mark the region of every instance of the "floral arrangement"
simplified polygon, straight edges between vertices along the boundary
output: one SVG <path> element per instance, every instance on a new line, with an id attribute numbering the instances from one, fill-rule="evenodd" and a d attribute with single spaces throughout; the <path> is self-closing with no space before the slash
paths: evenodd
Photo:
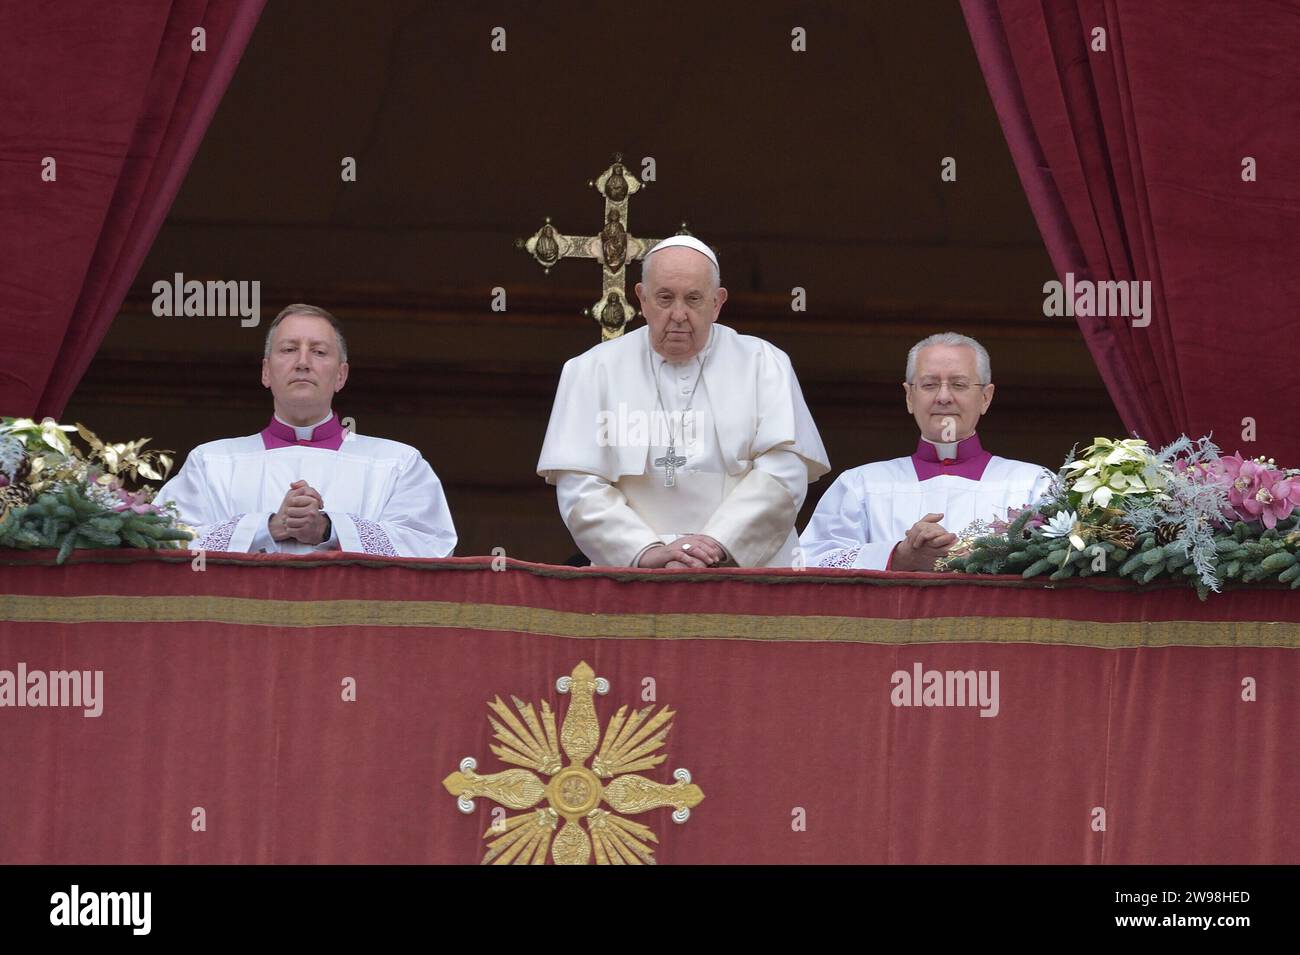
<path id="1" fill-rule="evenodd" d="M 171 468 L 173 459 L 165 452 L 142 450 L 149 438 L 122 444 L 106 444 L 82 425 L 62 425 L 49 418 L 39 423 L 32 420 L 0 417 L 0 548 L 58 548 L 57 563 L 63 563 L 74 548 L 127 546 L 151 549 L 173 547 L 191 539 L 192 532 L 181 525 L 174 510 L 153 505 L 154 489 L 140 480 L 162 481 Z M 68 435 L 75 431 L 88 448 L 82 451 Z"/>
<path id="2" fill-rule="evenodd" d="M 1272 459 L 1223 456 L 1207 437 L 1194 442 L 1185 435 L 1157 453 L 1141 439 L 1097 439 L 1077 457 L 1071 452 L 1050 491 L 1036 505 L 1011 512 L 1006 521 L 976 522 L 937 566 L 948 571 L 991 574 L 1019 572 L 1026 579 L 1046 575 L 1053 581 L 1090 576 L 1127 577 L 1144 585 L 1162 579 L 1195 585 L 1202 600 L 1228 580 L 1246 583 L 1276 582 L 1300 589 L 1300 470 L 1278 468 Z"/>

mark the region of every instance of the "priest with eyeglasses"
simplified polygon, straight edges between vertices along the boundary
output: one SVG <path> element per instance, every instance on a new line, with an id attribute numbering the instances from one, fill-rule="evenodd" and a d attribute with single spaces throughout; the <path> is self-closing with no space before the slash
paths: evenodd
<path id="1" fill-rule="evenodd" d="M 930 336 L 911 347 L 907 359 L 904 387 L 907 410 L 915 417 L 920 433 L 915 451 L 909 456 L 865 464 L 842 473 L 822 497 L 800 539 L 807 566 L 904 571 L 930 571 L 974 522 L 1006 519 L 1009 510 L 1036 503 L 1052 485 L 1053 475 L 1040 465 L 995 456 L 983 448 L 975 428 L 992 401 L 994 390 L 989 355 L 975 339 L 950 332 Z"/>
<path id="2" fill-rule="evenodd" d="M 799 553 L 795 521 L 809 484 L 829 470 L 827 456 L 787 355 L 769 343 L 715 323 L 728 294 L 721 284 L 717 255 L 706 244 L 691 236 L 675 236 L 656 245 L 643 261 L 642 281 L 635 286 L 646 326 L 594 347 L 565 363 L 536 471 L 556 488 L 559 512 L 579 548 L 594 565 L 653 568 L 762 567 L 790 566 Z"/>

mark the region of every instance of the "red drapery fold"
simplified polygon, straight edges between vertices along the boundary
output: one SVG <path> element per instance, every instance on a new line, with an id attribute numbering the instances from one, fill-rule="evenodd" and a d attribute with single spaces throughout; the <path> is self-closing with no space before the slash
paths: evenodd
<path id="1" fill-rule="evenodd" d="M 143 0 L 132 3 L 5 4 L 0 32 L 0 100 L 7 121 L 0 127 L 0 207 L 6 211 L 0 234 L 0 354 L 0 415 L 59 416 L 102 340 L 165 217 L 259 17 L 266 0 Z M 195 51 L 195 28 L 203 28 L 204 51 Z"/>
<path id="2" fill-rule="evenodd" d="M 1231 5 L 1103 0 L 961 0 L 968 27 L 1006 138 L 1059 280 L 1150 280 L 1151 323 L 1138 328 L 1129 317 L 1077 317 L 1079 326 L 1126 427 L 1158 446 L 1184 433 L 1194 437 L 1211 432 L 1224 451 L 1271 455 L 1285 465 L 1300 465 L 1300 429 L 1295 422 L 1294 307 L 1300 293 L 1300 169 L 1293 160 L 1300 141 L 1300 71 L 1294 68 L 1294 51 L 1300 48 L 1300 12 L 1263 0 L 1247 0 Z M 1255 180 L 1244 179 L 1247 158 L 1254 161 Z"/>

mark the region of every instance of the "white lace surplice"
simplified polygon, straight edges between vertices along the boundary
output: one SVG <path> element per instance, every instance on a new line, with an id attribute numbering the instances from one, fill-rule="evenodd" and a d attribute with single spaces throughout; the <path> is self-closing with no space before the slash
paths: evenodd
<path id="1" fill-rule="evenodd" d="M 192 450 L 183 468 L 159 491 L 157 502 L 175 501 L 183 521 L 199 534 L 191 546 L 211 551 L 303 553 L 332 550 L 405 557 L 449 557 L 458 539 L 439 479 L 415 448 L 393 441 L 351 433 L 338 450 L 313 447 L 265 448 L 261 434 L 210 442 Z M 274 541 L 267 527 L 268 519 L 279 509 L 293 481 L 303 480 L 320 493 L 333 528 L 330 539 L 313 546 L 293 540 Z"/>
<path id="2" fill-rule="evenodd" d="M 944 474 L 919 482 L 911 457 L 871 463 L 846 471 L 828 488 L 800 539 L 807 567 L 817 566 L 883 570 L 895 545 L 902 540 L 907 530 L 928 513 L 943 513 L 942 526 L 958 534 L 975 520 L 1006 519 L 1008 508 L 1019 508 L 1037 501 L 1051 485 L 1052 475 L 1039 465 L 992 456 L 979 481 Z"/>

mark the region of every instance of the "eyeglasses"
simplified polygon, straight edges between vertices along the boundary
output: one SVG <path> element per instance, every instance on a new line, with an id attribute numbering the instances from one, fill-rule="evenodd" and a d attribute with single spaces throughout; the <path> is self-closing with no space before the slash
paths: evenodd
<path id="1" fill-rule="evenodd" d="M 947 384 L 951 392 L 955 394 L 963 394 L 973 388 L 981 387 L 985 384 L 981 382 L 972 382 L 966 379 L 959 378 L 945 382 L 929 379 L 925 379 L 911 386 L 927 394 L 934 394 L 938 393 L 943 384 Z"/>

